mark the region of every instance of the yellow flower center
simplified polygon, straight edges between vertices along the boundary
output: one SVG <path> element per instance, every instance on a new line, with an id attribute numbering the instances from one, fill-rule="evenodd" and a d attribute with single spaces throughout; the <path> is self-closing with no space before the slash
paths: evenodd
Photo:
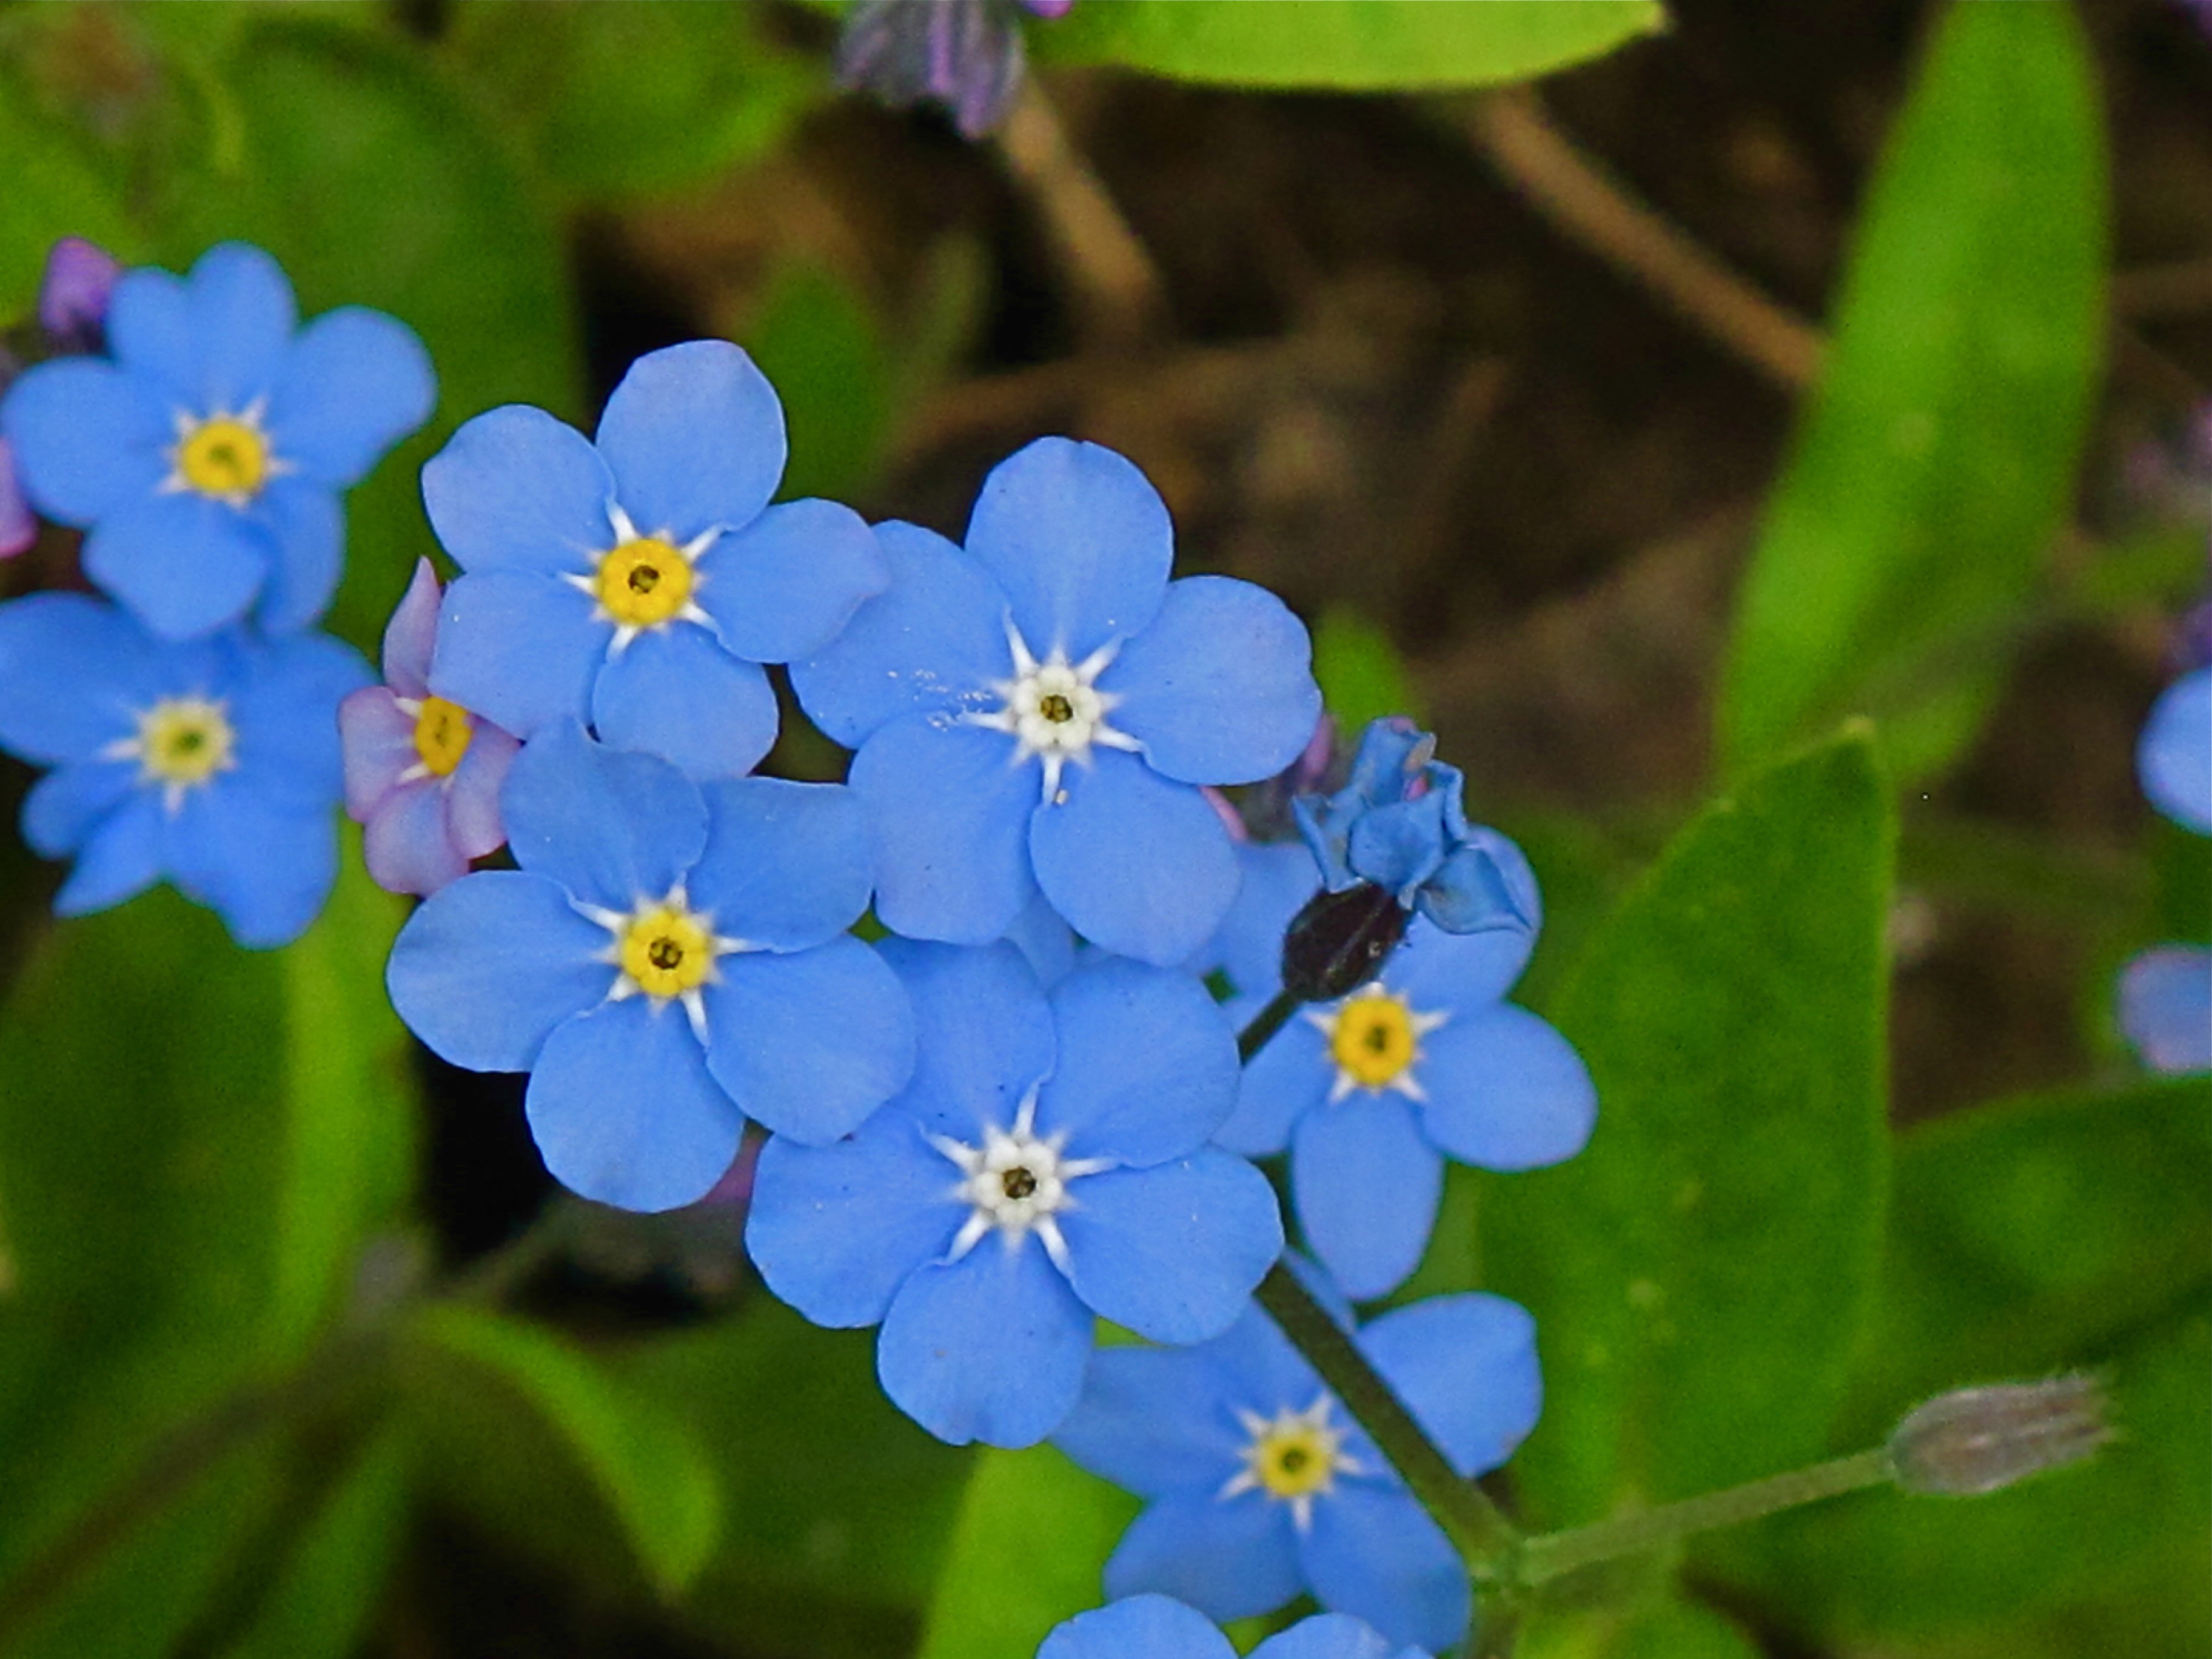
<path id="1" fill-rule="evenodd" d="M 620 967 L 647 995 L 662 1000 L 673 999 L 703 984 L 712 973 L 716 953 L 714 938 L 693 914 L 663 903 L 641 910 L 627 925 L 620 939 Z"/>
<path id="2" fill-rule="evenodd" d="M 596 578 L 596 596 L 602 607 L 623 627 L 652 628 L 669 621 L 684 609 L 695 584 L 693 568 L 685 555 L 671 543 L 658 538 L 639 538 L 623 541 L 603 556 Z"/>
<path id="3" fill-rule="evenodd" d="M 1349 1075 L 1362 1088 L 1378 1091 L 1395 1080 L 1417 1057 L 1417 1036 L 1412 1014 L 1405 1002 L 1387 994 L 1350 998 L 1340 1006 L 1330 1033 L 1331 1055 L 1341 1073 Z"/>
<path id="4" fill-rule="evenodd" d="M 195 696 L 161 700 L 140 715 L 137 752 L 144 781 L 159 782 L 176 792 L 201 783 L 232 764 L 234 735 L 222 703 Z"/>
<path id="5" fill-rule="evenodd" d="M 1264 1491 L 1279 1498 L 1296 1498 L 1327 1490 L 1332 1484 L 1337 1467 L 1337 1434 L 1310 1421 L 1294 1419 L 1259 1437 L 1247 1452 L 1249 1466 Z"/>
<path id="6" fill-rule="evenodd" d="M 414 744 L 422 765 L 434 775 L 448 776 L 458 768 L 471 741 L 473 720 L 465 709 L 453 702 L 433 695 L 423 698 L 413 732 Z"/>
<path id="7" fill-rule="evenodd" d="M 221 416 L 200 422 L 182 438 L 177 453 L 177 470 L 186 486 L 204 495 L 234 501 L 258 493 L 269 474 L 270 457 L 267 439 L 252 425 L 234 418 Z"/>

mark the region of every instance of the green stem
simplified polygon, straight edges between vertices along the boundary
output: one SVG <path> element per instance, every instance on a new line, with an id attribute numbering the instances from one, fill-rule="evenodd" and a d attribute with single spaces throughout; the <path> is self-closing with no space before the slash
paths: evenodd
<path id="1" fill-rule="evenodd" d="M 1249 1064 L 1255 1056 L 1289 1020 L 1302 1005 L 1301 1000 L 1287 991 L 1279 991 L 1271 1000 L 1260 1010 L 1241 1032 L 1238 1040 L 1241 1063 Z"/>
<path id="2" fill-rule="evenodd" d="M 1530 1588 L 1584 1567 L 1654 1549 L 1698 1532 L 1737 1524 L 1782 1510 L 1889 1482 L 1893 1475 L 1887 1450 L 1877 1449 L 1565 1532 L 1529 1539 L 1522 1547 L 1518 1578 Z"/>

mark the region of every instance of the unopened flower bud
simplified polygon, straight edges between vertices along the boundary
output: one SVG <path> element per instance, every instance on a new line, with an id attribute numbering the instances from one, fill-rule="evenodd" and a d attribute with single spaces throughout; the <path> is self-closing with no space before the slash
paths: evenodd
<path id="1" fill-rule="evenodd" d="M 1411 915 L 1389 890 L 1370 883 L 1337 891 L 1318 892 L 1298 913 L 1285 933 L 1281 975 L 1285 991 L 1304 1001 L 1329 1001 L 1343 997 L 1374 976 L 1404 933 Z"/>
<path id="2" fill-rule="evenodd" d="M 2099 1379 L 2086 1373 L 2072 1373 L 2035 1382 L 2003 1384 L 1960 1389 L 1929 1400 L 1906 1416 L 1892 1436 L 1887 1449 L 1897 1484 L 1906 1491 L 1924 1494 L 1968 1496 L 1995 1492 L 2033 1474 L 2084 1460 L 2112 1438 L 2107 1399 Z"/>

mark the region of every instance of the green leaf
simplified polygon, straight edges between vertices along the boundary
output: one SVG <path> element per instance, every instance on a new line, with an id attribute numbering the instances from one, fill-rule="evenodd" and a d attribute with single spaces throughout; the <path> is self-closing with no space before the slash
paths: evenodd
<path id="1" fill-rule="evenodd" d="M 706 1453 L 687 1425 L 592 1359 L 536 1327 L 465 1305 L 449 1304 L 425 1310 L 411 1327 L 416 1340 L 406 1370 L 434 1443 L 464 1456 L 489 1459 L 493 1474 L 512 1468 L 516 1447 L 493 1443 L 513 1431 L 514 1405 L 519 1399 L 541 1430 L 547 1430 L 616 1522 L 651 1584 L 664 1596 L 672 1596 L 693 1579 L 709 1558 L 720 1520 L 720 1493 Z M 482 1385 L 495 1385 L 489 1399 Z"/>
<path id="2" fill-rule="evenodd" d="M 1486 1179 L 1481 1198 L 1482 1258 L 1490 1286 L 1529 1306 L 1538 1321 L 1547 1391 L 1544 1419 L 1512 1466 L 1528 1510 L 1545 1526 L 1590 1521 L 1626 1498 L 1669 1499 L 1786 1468 L 1820 1453 L 1875 1273 L 1886 1174 L 1884 929 L 1895 832 L 1893 809 L 1863 734 L 1838 741 L 1755 777 L 1696 819 L 1589 946 L 1553 1006 L 1553 1018 L 1585 1058 L 1597 1085 L 1599 1119 L 1589 1149 L 1555 1170 Z"/>
<path id="3" fill-rule="evenodd" d="M 2042 556 L 2063 523 L 2091 402 L 2105 326 L 2106 186 L 2098 101 L 2086 45 L 2069 6 L 1954 3 L 1943 14 L 1871 189 L 1837 316 L 1834 349 L 1746 577 L 1721 700 L 1721 745 L 1730 769 L 1741 771 L 1852 712 L 1881 720 L 1886 757 L 1900 778 L 1940 769 L 1972 735 L 2002 677 Z"/>
<path id="4" fill-rule="evenodd" d="M 1403 660 L 1388 635 L 1352 609 L 1340 605 L 1324 611 L 1313 634 L 1313 667 L 1328 710 L 1335 719 L 1342 742 L 1352 745 L 1370 720 L 1389 715 L 1406 715 L 1423 723 L 1423 708 L 1407 675 Z"/>
<path id="5" fill-rule="evenodd" d="M 1516 1659 L 1757 1659 L 1760 1650 L 1733 1622 L 1707 1607 L 1670 1599 L 1631 1608 L 1589 1612 L 1539 1612 L 1522 1631 Z"/>
<path id="6" fill-rule="evenodd" d="M 58 239 L 72 234 L 85 237 L 124 257 L 136 252 L 141 242 L 125 214 L 120 186 L 72 129 L 41 117 L 11 76 L 0 75 L 0 155 L 8 157 L 6 188 L 0 191 L 0 325 L 9 325 L 32 314 L 49 252 Z"/>
<path id="7" fill-rule="evenodd" d="M 1115 64 L 1182 79 L 1239 85 L 1377 90 L 1474 87 L 1526 79 L 1598 56 L 1666 26 L 1665 13 L 1654 0 L 1115 0 L 1115 3 L 1077 7 L 1066 19 L 1028 32 L 1032 51 L 1045 62 Z"/>
<path id="8" fill-rule="evenodd" d="M 1052 1627 L 1079 1612 L 1100 1605 L 1103 1565 L 1139 1507 L 1138 1500 L 1079 1468 L 1049 1445 L 1019 1451 L 987 1449 L 977 1458 L 920 1650 L 920 1659 L 1030 1659 Z"/>
<path id="9" fill-rule="evenodd" d="M 858 289 L 830 270 L 794 264 L 779 271 L 756 316 L 736 335 L 778 390 L 785 410 L 791 458 L 779 495 L 786 499 L 815 496 L 848 501 L 866 489 L 879 468 L 891 416 L 890 369 L 878 326 Z"/>

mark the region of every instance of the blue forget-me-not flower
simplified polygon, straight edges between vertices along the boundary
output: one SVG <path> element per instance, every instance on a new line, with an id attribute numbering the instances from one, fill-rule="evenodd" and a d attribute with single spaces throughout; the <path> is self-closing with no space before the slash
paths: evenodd
<path id="1" fill-rule="evenodd" d="M 2118 1015 L 2120 1027 L 2148 1066 L 2161 1073 L 2179 1073 L 2212 1069 L 2212 950 L 2190 945 L 2164 945 L 2136 957 L 2124 970 L 2119 985 Z M 2212 668 L 2199 667 L 2169 686 L 2152 708 L 2137 747 L 2137 775 L 2146 795 L 2163 815 L 2197 834 L 2212 834 Z"/>
<path id="2" fill-rule="evenodd" d="M 1109 1595 L 1153 1591 L 1177 1597 L 1218 1620 L 1265 1614 L 1304 1591 L 1329 1610 L 1361 1618 L 1394 1642 L 1443 1650 L 1463 1637 L 1472 1613 L 1468 1575 L 1457 1552 L 1298 1352 L 1255 1306 L 1221 1338 L 1184 1350 L 1114 1347 L 1095 1354 L 1079 1403 L 1053 1439 L 1079 1465 L 1147 1500 L 1104 1569 Z M 1474 1292 L 1431 1298 L 1389 1311 L 1355 1334 L 1358 1345 L 1459 1474 L 1470 1477 L 1501 1465 L 1538 1420 L 1542 1396 L 1532 1318 L 1517 1304 Z"/>
<path id="3" fill-rule="evenodd" d="M 342 571 L 344 534 L 340 494 L 361 479 L 386 450 L 427 419 L 435 396 L 430 362 L 414 333 L 393 318 L 358 307 L 338 307 L 299 328 L 291 287 L 274 260 L 257 247 L 226 242 L 206 252 L 183 278 L 157 269 L 131 270 L 113 285 L 104 324 L 109 356 L 70 356 L 27 369 L 0 404 L 0 423 L 31 501 L 47 518 L 86 530 L 83 570 L 157 635 L 194 639 L 243 617 L 272 634 L 302 629 L 325 610 Z"/>
<path id="4" fill-rule="evenodd" d="M 158 640 L 124 611 L 88 595 L 46 592 L 0 605 L 0 746 L 50 771 L 25 798 L 21 826 L 27 843 L 44 856 L 76 861 L 54 903 L 63 915 L 104 910 L 164 878 L 217 912 L 239 943 L 258 948 L 284 944 L 302 933 L 321 908 L 337 874 L 336 811 L 342 781 L 335 712 L 341 698 L 369 678 L 367 665 L 349 647 L 313 632 L 262 641 L 235 629 L 191 642 Z"/>
<path id="5" fill-rule="evenodd" d="M 707 1194 L 733 1162 L 745 1116 L 801 1141 L 830 1141 L 853 1129 L 904 1083 L 913 1063 L 914 1027 L 904 990 L 872 949 L 845 933 L 868 902 L 866 837 L 856 805 L 842 787 L 750 778 L 696 785 L 656 757 L 604 748 L 564 720 L 527 744 L 511 768 L 501 802 L 518 870 L 476 872 L 443 888 L 415 912 L 393 945 L 386 981 L 401 1018 L 439 1055 L 469 1070 L 530 1072 L 525 1109 L 550 1173 L 581 1196 L 635 1211 L 672 1209 Z"/>
<path id="6" fill-rule="evenodd" d="M 850 508 L 815 499 L 769 505 L 787 456 L 782 409 L 771 386 L 744 351 L 725 341 L 696 341 L 652 353 L 635 362 L 608 401 L 592 440 L 533 406 L 507 405 L 470 420 L 423 469 L 422 492 L 434 529 L 465 573 L 447 590 L 429 690 L 525 738 L 563 719 L 591 725 L 609 744 L 660 755 L 697 780 L 744 775 L 768 752 L 778 732 L 775 698 L 762 666 L 818 651 L 888 579 L 873 535 Z"/>
<path id="7" fill-rule="evenodd" d="M 871 814 L 882 920 L 907 936 L 977 945 L 1004 937 L 1038 890 L 1075 930 L 1109 951 L 1164 966 L 1183 961 L 1212 933 L 1235 894 L 1237 872 L 1229 835 L 1197 786 L 1257 781 L 1283 769 L 1306 745 L 1320 708 L 1305 629 L 1274 596 L 1248 582 L 1206 575 L 1170 582 L 1173 532 L 1164 505 L 1139 470 L 1112 450 L 1061 438 L 1034 441 L 992 471 L 975 507 L 964 550 L 909 524 L 878 526 L 893 580 L 830 647 L 792 668 L 799 699 L 823 732 L 856 750 L 848 780 Z"/>
<path id="8" fill-rule="evenodd" d="M 1280 1252 L 1283 1237 L 1274 1194 L 1252 1165 L 1206 1143 L 1234 1103 L 1237 1062 L 1233 1035 L 1195 978 L 1116 958 L 1078 966 L 1048 994 L 1015 946 L 955 947 L 890 939 L 881 948 L 913 995 L 919 1042 L 912 1083 L 850 1138 L 821 1147 L 773 1138 L 761 1157 L 746 1243 L 769 1287 L 818 1325 L 851 1328 L 879 1322 L 878 1374 L 890 1398 L 933 1434 L 954 1443 L 1032 1445 L 1056 1428 L 1077 1400 L 1098 1315 L 1162 1342 L 1197 1342 L 1225 1330 Z"/>
<path id="9" fill-rule="evenodd" d="M 1130 1596 L 1077 1615 L 1056 1626 L 1039 1649 L 1036 1659 L 1234 1659 L 1235 1649 L 1212 1622 L 1190 1607 L 1166 1596 L 1148 1594 Z M 1397 1646 L 1360 1621 L 1342 1614 L 1327 1613 L 1310 1617 L 1258 1644 L 1249 1659 L 1430 1659 L 1422 1649 Z"/>

